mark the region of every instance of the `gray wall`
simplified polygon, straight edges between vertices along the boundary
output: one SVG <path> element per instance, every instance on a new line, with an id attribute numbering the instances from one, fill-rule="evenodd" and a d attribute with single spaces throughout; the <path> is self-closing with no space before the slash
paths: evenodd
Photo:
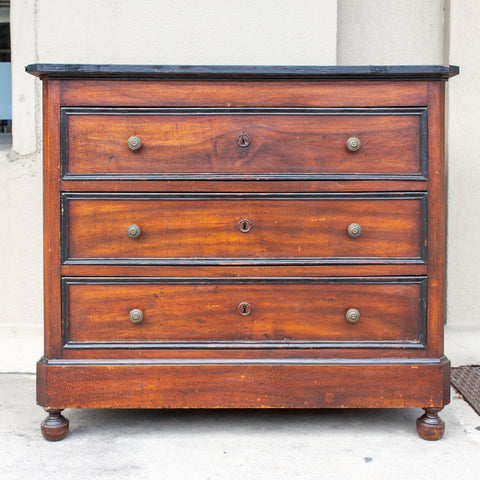
<path id="1" fill-rule="evenodd" d="M 212 0 L 201 2 L 190 0 L 152 0 L 100 2 L 96 0 L 25 0 L 12 3 L 13 149 L 0 151 L 0 209 L 3 228 L 0 234 L 0 258 L 2 269 L 0 296 L 4 312 L 0 319 L 0 371 L 33 371 L 36 360 L 42 355 L 42 279 L 41 138 L 41 92 L 39 82 L 23 72 L 24 65 L 37 62 L 82 63 L 226 64 L 297 64 L 316 65 L 349 64 L 460 64 L 462 75 L 453 79 L 449 88 L 449 197 L 450 203 L 447 352 L 455 364 L 480 363 L 475 340 L 480 334 L 480 301 L 475 293 L 480 274 L 476 265 L 479 255 L 479 241 L 474 228 L 480 197 L 475 186 L 480 170 L 474 148 L 470 148 L 478 118 L 480 96 L 474 75 L 480 45 L 475 20 L 479 18 L 480 7 L 472 0 L 405 0 L 298 0 L 258 0 L 254 1 Z"/>

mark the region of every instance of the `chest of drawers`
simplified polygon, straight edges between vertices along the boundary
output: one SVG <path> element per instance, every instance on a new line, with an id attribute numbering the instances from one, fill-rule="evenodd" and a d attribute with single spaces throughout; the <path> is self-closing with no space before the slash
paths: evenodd
<path id="1" fill-rule="evenodd" d="M 443 353 L 445 261 L 444 81 L 458 72 L 458 67 L 186 67 L 36 64 L 26 69 L 43 79 L 44 177 L 45 353 L 37 368 L 37 401 L 49 413 L 41 428 L 47 440 L 60 440 L 68 432 L 68 421 L 60 412 L 66 408 L 232 408 L 421 407 L 426 412 L 417 422 L 418 433 L 425 439 L 440 439 L 445 426 L 437 414 L 449 400 L 449 363 Z"/>

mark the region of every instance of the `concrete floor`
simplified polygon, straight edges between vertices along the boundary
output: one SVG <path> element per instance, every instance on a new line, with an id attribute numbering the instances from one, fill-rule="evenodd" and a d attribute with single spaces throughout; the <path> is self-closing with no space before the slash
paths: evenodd
<path id="1" fill-rule="evenodd" d="M 38 426 L 44 416 L 43 410 L 35 404 L 35 376 L 28 374 L 0 374 L 0 480 L 106 479 L 211 480 L 275 480 L 300 478 L 309 480 L 382 479 L 434 480 L 441 479 L 470 480 L 480 478 L 480 417 L 452 390 L 452 403 L 441 413 L 447 425 L 445 437 L 437 442 L 428 442 L 416 437 L 415 419 L 422 411 L 418 409 L 283 411 L 276 410 L 244 411 L 66 410 L 65 415 L 70 419 L 70 433 L 63 441 L 56 443 L 45 442 Z"/>

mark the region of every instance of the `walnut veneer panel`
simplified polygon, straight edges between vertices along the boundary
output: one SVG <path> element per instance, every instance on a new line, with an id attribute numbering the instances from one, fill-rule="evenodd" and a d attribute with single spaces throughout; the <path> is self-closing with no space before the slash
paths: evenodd
<path id="1" fill-rule="evenodd" d="M 217 177 L 301 175 L 305 178 L 327 175 L 389 175 L 401 176 L 424 175 L 425 143 L 423 138 L 426 133 L 425 110 L 352 110 L 335 113 L 325 110 L 292 112 L 288 110 L 281 112 L 252 110 L 249 114 L 227 110 L 178 110 L 126 111 L 122 114 L 112 109 L 100 111 L 68 109 L 64 111 L 63 127 L 66 131 L 64 157 L 64 174 L 69 178 L 80 176 L 102 177 L 149 178 L 153 176 L 196 177 L 213 175 Z M 346 143 L 351 136 L 361 138 L 361 148 L 357 151 L 348 151 Z M 141 148 L 132 152 L 126 142 L 131 135 L 141 138 Z M 246 135 L 244 143 L 239 142 L 239 135 Z"/>
<path id="2" fill-rule="evenodd" d="M 270 81 L 240 80 L 234 81 L 218 80 L 212 81 L 192 80 L 111 80 L 98 78 L 93 81 L 87 79 L 62 81 L 61 105 L 68 106 L 171 107 L 181 106 L 195 107 L 355 107 L 425 106 L 427 102 L 427 89 L 426 82 L 418 81 L 355 81 L 322 82 L 308 81 Z"/>
<path id="3" fill-rule="evenodd" d="M 254 282 L 219 283 L 211 281 L 138 283 L 133 279 L 122 284 L 105 279 L 100 283 L 77 280 L 72 284 L 66 283 L 65 299 L 68 303 L 67 340 L 71 342 L 166 342 L 254 341 L 258 342 L 281 341 L 397 342 L 419 343 L 423 334 L 422 283 L 413 280 L 407 281 L 368 283 L 352 279 L 310 283 L 300 280 L 295 283 L 262 283 L 261 278 Z M 361 313 L 360 319 L 354 323 L 346 322 L 345 314 L 350 307 L 356 307 Z M 129 311 L 140 308 L 144 316 L 140 323 L 134 325 L 129 318 Z"/>
<path id="4" fill-rule="evenodd" d="M 286 261 L 290 259 L 322 259 L 326 261 L 373 260 L 422 261 L 424 197 L 414 194 L 412 198 L 407 195 L 353 196 L 318 196 L 285 198 L 281 196 L 195 197 L 173 195 L 160 198 L 154 196 L 100 196 L 94 197 L 69 195 L 64 202 L 65 219 L 64 226 L 69 233 L 65 251 L 65 261 L 78 261 L 90 259 L 107 260 L 122 259 L 130 263 L 143 259 L 213 259 L 256 259 L 267 264 L 271 261 Z M 138 238 L 132 239 L 127 234 L 127 228 L 131 223 L 139 226 L 142 232 Z M 353 223 L 361 224 L 362 234 L 356 238 L 349 237 L 348 228 Z"/>
<path id="5" fill-rule="evenodd" d="M 131 364 L 94 364 L 74 362 L 42 362 L 37 365 L 37 382 L 40 403 L 55 408 L 161 408 L 329 408 L 350 407 L 357 408 L 434 407 L 448 402 L 449 382 L 449 362 L 444 359 L 437 362 L 402 363 L 393 361 L 389 364 L 372 362 L 327 364 L 321 362 L 301 363 L 272 362 L 263 366 L 261 362 L 208 365 L 202 362 L 175 362 L 171 364 L 159 362 Z"/>

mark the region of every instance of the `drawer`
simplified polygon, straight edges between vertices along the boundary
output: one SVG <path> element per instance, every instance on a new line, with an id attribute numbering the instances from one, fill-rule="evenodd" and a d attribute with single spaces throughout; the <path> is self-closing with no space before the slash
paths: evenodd
<path id="1" fill-rule="evenodd" d="M 420 108 L 402 109 L 177 109 L 89 109 L 63 108 L 62 113 L 62 162 L 64 179 L 273 179 L 378 178 L 425 179 L 427 151 L 426 138 L 426 110 Z M 131 136 L 140 139 L 137 150 L 130 149 L 128 143 Z M 358 150 L 348 142 L 350 138 L 359 139 Z"/>
<path id="2" fill-rule="evenodd" d="M 373 262 L 424 263 L 426 243 L 425 237 L 426 197 L 423 193 L 383 194 L 136 194 L 70 194 L 63 194 L 64 263 L 185 264 L 279 264 Z"/>
<path id="3" fill-rule="evenodd" d="M 97 342 L 106 343 L 170 343 L 178 349 L 178 342 L 216 344 L 240 342 L 239 346 L 275 344 L 286 346 L 293 344 L 363 343 L 386 343 L 421 346 L 424 338 L 425 294 L 425 278 L 421 277 L 369 278 L 264 279 L 260 278 L 238 279 L 187 278 L 151 279 L 66 278 L 63 282 L 64 326 L 64 343 L 71 346 Z"/>

